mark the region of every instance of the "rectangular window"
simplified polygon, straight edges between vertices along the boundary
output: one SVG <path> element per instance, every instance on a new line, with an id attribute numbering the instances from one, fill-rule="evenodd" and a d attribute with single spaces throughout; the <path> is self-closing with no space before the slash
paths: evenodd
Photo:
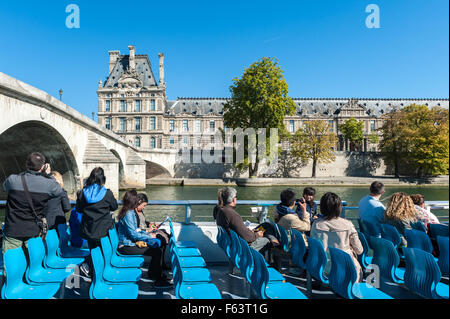
<path id="1" fill-rule="evenodd" d="M 169 143 L 172 145 L 174 145 L 175 144 L 174 137 L 170 137 L 170 139 Z"/>
<path id="2" fill-rule="evenodd" d="M 289 131 L 290 133 L 294 133 L 295 131 L 294 120 L 289 120 Z"/>
<path id="3" fill-rule="evenodd" d="M 155 99 L 151 99 L 150 102 L 150 109 L 151 111 L 155 111 Z"/>
<path id="4" fill-rule="evenodd" d="M 370 131 L 373 131 L 371 132 L 375 131 L 375 120 L 371 120 L 370 123 Z"/>
<path id="5" fill-rule="evenodd" d="M 150 142 L 150 148 L 154 149 L 155 147 L 156 149 L 156 141 L 155 137 L 151 137 Z"/>
<path id="6" fill-rule="evenodd" d="M 111 102 L 110 100 L 106 100 L 105 103 L 105 111 L 110 111 L 111 109 Z"/>
<path id="7" fill-rule="evenodd" d="M 210 131 L 213 132 L 215 131 L 215 121 L 210 121 Z"/>
<path id="8" fill-rule="evenodd" d="M 202 130 L 202 121 L 200 120 L 196 120 L 195 125 L 196 125 L 195 128 L 196 132 L 201 132 Z"/>
<path id="9" fill-rule="evenodd" d="M 187 136 L 186 136 L 184 137 L 183 138 L 183 142 L 185 146 L 189 146 L 189 140 Z"/>
<path id="10" fill-rule="evenodd" d="M 140 137 L 136 137 L 135 139 L 135 143 L 136 147 L 140 147 L 141 145 L 141 141 Z"/>
<path id="11" fill-rule="evenodd" d="M 109 129 L 110 131 L 111 127 L 111 118 L 107 117 L 106 119 L 105 117 L 105 125 L 106 129 Z"/>
<path id="12" fill-rule="evenodd" d="M 154 117 L 150 117 L 150 130 L 155 130 L 156 128 L 156 118 Z"/>
<path id="13" fill-rule="evenodd" d="M 333 121 L 334 120 L 329 120 L 330 132 L 334 132 Z"/>
<path id="14" fill-rule="evenodd" d="M 199 136 L 196 138 L 196 142 L 197 146 L 201 146 L 201 137 Z"/>
<path id="15" fill-rule="evenodd" d="M 126 123 L 125 118 L 120 118 L 120 131 L 126 131 Z"/>
<path id="16" fill-rule="evenodd" d="M 135 110 L 136 112 L 140 112 L 141 110 L 141 102 L 140 100 L 136 100 L 135 103 Z"/>
<path id="17" fill-rule="evenodd" d="M 189 131 L 188 120 L 183 120 L 182 124 L 183 122 L 183 131 Z"/>
<path id="18" fill-rule="evenodd" d="M 140 132 L 141 130 L 141 118 L 139 117 L 140 118 L 135 118 L 135 128 L 137 132 Z"/>
<path id="19" fill-rule="evenodd" d="M 125 104 L 125 100 L 121 100 L 120 103 L 120 112 L 125 112 L 126 110 Z"/>
<path id="20" fill-rule="evenodd" d="M 169 130 L 170 132 L 174 132 L 174 120 L 169 120 Z"/>

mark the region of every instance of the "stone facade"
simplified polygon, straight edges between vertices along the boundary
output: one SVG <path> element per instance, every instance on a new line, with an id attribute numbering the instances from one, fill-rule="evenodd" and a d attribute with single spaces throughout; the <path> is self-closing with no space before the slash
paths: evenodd
<path id="1" fill-rule="evenodd" d="M 153 73 L 150 61 L 147 55 L 136 55 L 134 46 L 129 46 L 129 55 L 121 55 L 119 51 L 110 51 L 109 74 L 104 84 L 100 80 L 98 90 L 98 115 L 99 123 L 133 144 L 140 150 L 145 151 L 187 148 L 201 149 L 208 145 L 218 149 L 222 148 L 218 132 L 220 128 L 224 128 L 223 119 L 223 106 L 227 102 L 227 98 L 179 98 L 173 102 L 166 98 L 166 84 L 164 78 L 164 55 L 159 53 L 159 79 L 157 83 Z M 318 119 L 330 122 L 331 130 L 339 136 L 335 151 L 352 151 L 339 130 L 339 125 L 352 117 L 364 123 L 364 140 L 361 146 L 361 151 L 378 152 L 378 145 L 370 143 L 368 136 L 382 125 L 384 114 L 411 104 L 424 104 L 430 107 L 439 106 L 449 108 L 449 99 L 384 99 L 362 98 L 292 98 L 297 106 L 294 116 L 286 116 L 285 121 L 286 127 L 292 134 L 307 121 Z"/>

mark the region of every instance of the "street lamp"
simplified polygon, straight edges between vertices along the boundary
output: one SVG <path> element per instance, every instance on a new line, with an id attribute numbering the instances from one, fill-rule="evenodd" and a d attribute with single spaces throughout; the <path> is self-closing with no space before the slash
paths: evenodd
<path id="1" fill-rule="evenodd" d="M 63 91 L 61 88 L 59 91 L 60 99 L 61 102 L 62 98 Z"/>

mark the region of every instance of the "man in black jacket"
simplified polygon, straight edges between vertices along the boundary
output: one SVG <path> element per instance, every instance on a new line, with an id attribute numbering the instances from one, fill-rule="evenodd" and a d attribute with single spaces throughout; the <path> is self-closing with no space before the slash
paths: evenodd
<path id="1" fill-rule="evenodd" d="M 49 199 L 60 195 L 62 191 L 60 186 L 53 177 L 49 176 L 51 170 L 50 165 L 45 163 L 45 157 L 40 153 L 36 152 L 29 155 L 26 162 L 26 171 L 20 174 L 13 174 L 8 177 L 2 186 L 8 195 L 6 206 L 5 222 L 3 234 L 2 249 L 3 254 L 9 249 L 13 249 L 26 245 L 28 239 L 39 236 L 41 230 L 38 224 L 45 215 L 45 209 Z M 27 199 L 22 180 L 22 175 L 24 175 L 25 179 L 37 217 L 35 215 Z"/>

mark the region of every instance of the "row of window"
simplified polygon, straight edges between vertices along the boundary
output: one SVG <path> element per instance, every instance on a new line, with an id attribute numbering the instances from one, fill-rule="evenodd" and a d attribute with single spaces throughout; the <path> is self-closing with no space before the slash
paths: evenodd
<path id="1" fill-rule="evenodd" d="M 136 116 L 135 121 L 135 131 L 141 131 L 142 127 L 142 118 Z M 119 117 L 119 127 L 120 131 L 125 131 L 127 130 L 126 125 L 126 118 L 121 117 L 120 119 Z M 156 128 L 156 118 L 154 117 L 150 117 L 149 129 L 151 130 L 155 130 Z M 105 125 L 106 129 L 111 129 L 111 118 L 106 116 L 105 121 Z"/>
<path id="2" fill-rule="evenodd" d="M 151 136 L 150 141 L 150 148 L 156 148 L 156 138 Z M 138 137 L 135 137 L 135 146 L 137 147 L 141 147 L 141 137 L 136 136 Z M 182 143 L 186 146 L 190 145 L 189 144 L 189 137 L 183 137 Z M 197 146 L 201 146 L 202 141 L 201 137 L 197 137 L 195 141 L 196 145 Z M 174 137 L 170 137 L 169 142 L 170 145 L 175 145 L 175 139 Z M 215 141 L 214 136 L 210 136 L 210 144 L 215 144 Z"/>
<path id="3" fill-rule="evenodd" d="M 295 131 L 295 121 L 293 120 L 289 120 L 289 131 L 290 133 L 294 133 Z M 375 120 L 371 120 L 370 123 L 370 131 L 374 131 L 375 129 Z M 329 120 L 330 130 L 330 132 L 334 132 L 333 120 Z M 304 124 L 305 122 L 303 119 L 302 123 Z"/>
<path id="4" fill-rule="evenodd" d="M 194 122 L 195 128 L 194 132 L 202 132 L 202 122 L 201 120 L 197 120 Z M 189 121 L 187 120 L 183 120 L 182 123 L 182 128 L 185 132 L 189 131 Z M 169 130 L 170 132 L 174 132 L 175 130 L 175 120 L 171 119 L 170 121 L 169 119 Z M 213 120 L 211 120 L 209 124 L 210 131 L 215 131 L 215 121 Z"/>
<path id="5" fill-rule="evenodd" d="M 141 108 L 142 101 L 140 100 L 135 100 L 135 112 L 141 112 L 142 109 Z M 126 101 L 124 100 L 120 100 L 120 106 L 119 111 L 122 112 L 126 112 Z M 151 99 L 150 102 L 150 111 L 155 111 L 156 109 L 156 103 L 154 99 Z M 111 111 L 111 102 L 110 100 L 106 100 L 105 103 L 105 111 Z"/>

